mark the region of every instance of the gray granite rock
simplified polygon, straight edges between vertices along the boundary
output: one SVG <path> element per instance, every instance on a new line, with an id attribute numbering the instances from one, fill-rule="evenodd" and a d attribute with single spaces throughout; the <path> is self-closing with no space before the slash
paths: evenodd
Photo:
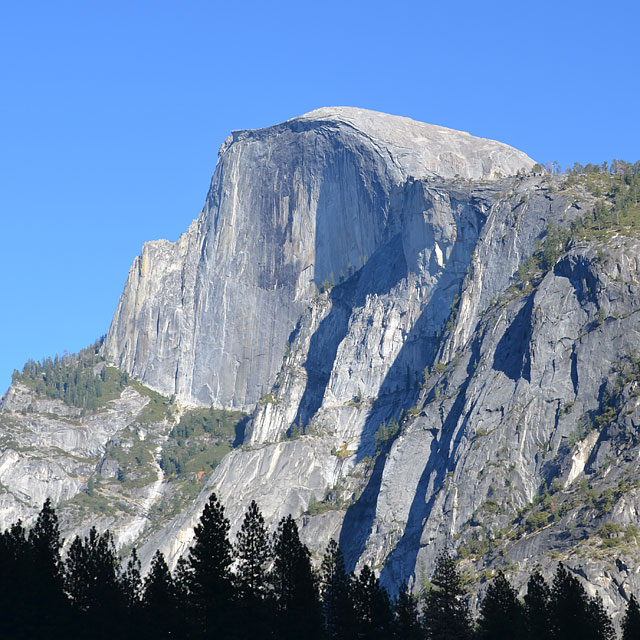
<path id="1" fill-rule="evenodd" d="M 176 243 L 160 241 L 147 243 L 133 265 L 105 343 L 104 352 L 115 364 L 153 388 L 191 402 L 246 409 L 252 407 L 277 374 L 289 336 L 297 320 L 324 281 L 335 282 L 356 270 L 400 232 L 401 212 L 397 208 L 397 190 L 410 178 L 423 176 L 489 178 L 530 169 L 533 163 L 526 155 L 503 144 L 404 118 L 359 109 L 327 107 L 267 129 L 235 132 L 220 149 L 219 160 L 203 212 Z"/>

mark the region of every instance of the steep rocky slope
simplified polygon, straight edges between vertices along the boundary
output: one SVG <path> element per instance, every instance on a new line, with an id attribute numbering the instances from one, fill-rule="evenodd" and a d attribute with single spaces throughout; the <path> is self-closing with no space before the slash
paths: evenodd
<path id="1" fill-rule="evenodd" d="M 299 518 L 304 539 L 319 552 L 331 537 L 339 538 L 351 567 L 373 564 L 391 590 L 408 581 L 418 588 L 444 546 L 455 546 L 472 583 L 481 586 L 489 571 L 505 567 L 518 583 L 538 564 L 549 574 L 560 557 L 616 610 L 630 592 L 640 592 L 637 517 L 639 508 L 637 384 L 640 380 L 638 242 L 631 231 L 616 235 L 574 233 L 544 266 L 539 257 L 553 229 L 591 214 L 597 200 L 580 184 L 570 184 L 564 176 L 533 175 L 531 159 L 506 145 L 397 117 L 350 108 L 322 109 L 265 130 L 236 132 L 223 145 L 203 213 L 177 242 L 149 242 L 133 266 L 101 354 L 136 380 L 99 409 L 82 412 L 59 401 L 40 399 L 34 389 L 17 380 L 3 400 L 0 475 L 4 523 L 32 514 L 47 494 L 60 502 L 69 534 L 96 521 L 115 530 L 122 545 L 137 544 L 146 562 L 159 547 L 173 563 L 190 543 L 193 525 L 212 489 L 220 494 L 235 527 L 249 502 L 255 498 L 271 525 L 288 512 Z M 208 405 L 250 411 L 248 421 L 236 414 L 215 414 L 226 430 L 188 431 Z"/>

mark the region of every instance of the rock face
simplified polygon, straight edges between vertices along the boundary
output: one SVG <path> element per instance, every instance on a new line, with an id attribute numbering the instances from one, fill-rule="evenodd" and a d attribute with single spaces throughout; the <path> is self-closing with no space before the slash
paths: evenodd
<path id="1" fill-rule="evenodd" d="M 15 382 L 2 401 L 0 416 L 1 447 L 0 456 L 0 527 L 4 530 L 19 519 L 29 520 L 49 497 L 59 507 L 68 503 L 67 534 L 86 530 L 97 516 L 94 512 L 81 513 L 85 504 L 71 502 L 80 495 L 94 507 L 106 507 L 98 512 L 98 518 L 107 515 L 107 511 L 119 516 L 106 519 L 102 524 L 118 533 L 117 528 L 125 529 L 146 515 L 145 510 L 139 508 L 148 497 L 148 491 L 143 488 L 123 498 L 127 505 L 126 511 L 118 511 L 114 493 L 108 505 L 83 492 L 99 477 L 116 476 L 120 467 L 106 452 L 108 446 L 123 445 L 123 432 L 132 429 L 144 438 L 149 434 L 134 422 L 149 400 L 130 387 L 123 391 L 119 400 L 110 402 L 101 410 L 85 415 L 80 409 L 69 406 L 59 400 L 38 399 L 27 385 Z"/>
<path id="2" fill-rule="evenodd" d="M 105 343 L 105 354 L 121 368 L 153 388 L 193 402 L 245 409 L 252 407 L 265 389 L 274 382 L 290 332 L 323 281 L 335 282 L 359 269 L 366 260 L 402 231 L 402 196 L 398 192 L 409 178 L 431 176 L 483 179 L 531 168 L 533 162 L 522 153 L 502 144 L 404 118 L 351 108 L 327 108 L 263 130 L 235 132 L 220 149 L 219 160 L 203 212 L 176 244 L 163 241 L 148 243 L 134 264 Z"/>
<path id="3" fill-rule="evenodd" d="M 593 209 L 595 199 L 560 176 L 531 176 L 533 161 L 511 147 L 442 128 L 360 109 L 332 108 L 319 110 L 264 130 L 235 132 L 223 145 L 203 213 L 177 242 L 149 242 L 133 266 L 102 352 L 113 364 L 183 405 L 208 404 L 252 411 L 243 436 L 209 476 L 197 476 L 195 493 L 180 493 L 160 469 L 150 466 L 133 514 L 117 513 L 102 524 L 116 529 L 123 544 L 135 541 L 146 564 L 159 547 L 173 564 L 190 544 L 193 528 L 211 491 L 218 492 L 236 529 L 249 502 L 255 498 L 271 526 L 290 512 L 300 520 L 303 539 L 320 553 L 331 537 L 339 539 L 350 568 L 373 565 L 393 592 L 405 581 L 416 587 L 429 576 L 439 551 L 454 545 L 478 586 L 486 570 L 504 568 L 520 588 L 534 566 L 549 575 L 560 558 L 617 612 L 631 592 L 638 593 L 640 482 L 635 467 L 639 454 L 640 242 L 628 237 L 576 240 L 544 269 L 524 269 L 553 225 L 565 226 Z M 144 440 L 158 461 L 176 416 L 170 412 L 138 434 L 143 397 L 130 387 L 86 428 L 60 424 L 65 408 L 26 410 L 33 402 L 28 389 L 13 385 L 0 415 L 7 436 L 0 461 L 0 481 L 8 487 L 3 504 L 18 504 L 22 470 L 45 458 L 26 507 L 9 512 L 27 515 L 46 494 L 63 500 L 85 489 L 90 477 L 109 478 L 108 490 L 117 493 L 118 460 Z M 171 510 L 151 512 L 161 496 L 170 497 Z M 70 531 L 87 524 L 70 512 L 67 519 Z M 80 466 L 60 469 L 65 458 Z M 27 440 L 15 445 L 12 432 Z"/>

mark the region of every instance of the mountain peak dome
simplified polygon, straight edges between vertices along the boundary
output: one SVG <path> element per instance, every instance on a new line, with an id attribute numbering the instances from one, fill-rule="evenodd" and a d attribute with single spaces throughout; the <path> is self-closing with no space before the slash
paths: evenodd
<path id="1" fill-rule="evenodd" d="M 376 146 L 388 153 L 394 164 L 401 170 L 405 177 L 425 177 L 433 174 L 446 178 L 458 176 L 473 179 L 487 179 L 514 174 L 521 170 L 529 171 L 536 163 L 524 153 L 504 143 L 474 136 L 466 132 L 417 121 L 407 117 L 393 115 L 366 109 L 339 106 L 319 108 L 290 120 L 285 124 L 305 122 L 327 123 L 351 127 L 370 139 Z"/>

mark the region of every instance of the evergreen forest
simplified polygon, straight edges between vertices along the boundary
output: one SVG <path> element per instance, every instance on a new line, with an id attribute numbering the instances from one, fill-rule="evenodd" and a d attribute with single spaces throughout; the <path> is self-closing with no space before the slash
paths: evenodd
<path id="1" fill-rule="evenodd" d="M 24 365 L 22 372 L 13 371 L 12 382 L 21 382 L 34 390 L 37 397 L 62 400 L 65 404 L 85 410 L 95 410 L 110 400 L 117 398 L 129 382 L 129 376 L 113 367 L 107 366 L 104 357 L 99 353 L 104 339 L 102 337 L 92 345 L 76 354 L 66 354 L 59 356 L 43 358 L 41 362 L 30 360 Z"/>
<path id="2" fill-rule="evenodd" d="M 218 497 L 212 493 L 194 530 L 194 542 L 172 572 L 161 552 L 156 552 L 146 576 L 142 576 L 135 548 L 124 562 L 118 557 L 111 532 L 98 533 L 93 527 L 85 538 L 76 537 L 63 552 L 57 515 L 48 499 L 29 531 L 19 521 L 0 535 L 0 639 L 60 638 L 203 639 L 345 640 L 350 639 L 459 640 L 553 639 L 615 640 L 616 631 L 599 595 L 589 596 L 578 579 L 561 563 L 550 584 L 536 571 L 530 577 L 522 600 L 502 572 L 488 584 L 476 620 L 472 617 L 463 578 L 451 553 L 440 554 L 433 575 L 418 596 L 405 587 L 392 600 L 370 567 L 364 566 L 358 574 L 348 572 L 337 542 L 331 540 L 317 569 L 313 566 L 309 549 L 301 542 L 296 523 L 290 515 L 280 521 L 275 532 L 270 535 L 255 501 L 248 509 L 233 543 L 229 536 L 230 526 Z M 622 640 L 640 639 L 640 607 L 635 597 L 630 596 L 619 633 Z"/>

